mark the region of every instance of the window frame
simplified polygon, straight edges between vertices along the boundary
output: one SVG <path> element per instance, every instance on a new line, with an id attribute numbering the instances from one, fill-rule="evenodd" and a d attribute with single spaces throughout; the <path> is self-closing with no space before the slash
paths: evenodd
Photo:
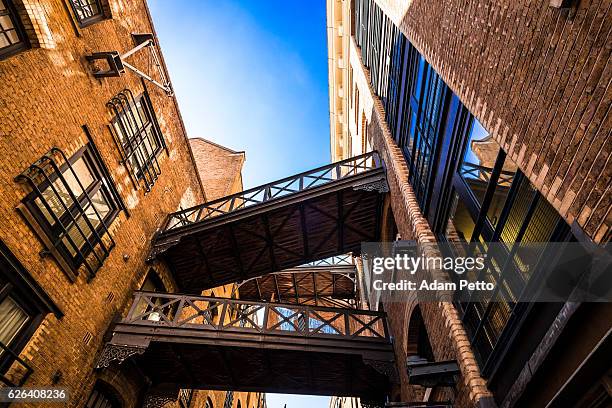
<path id="1" fill-rule="evenodd" d="M 67 0 L 70 5 L 72 11 L 75 19 L 80 28 L 85 28 L 94 24 L 107 18 L 107 17 L 102 0 L 93 0 L 93 4 L 94 2 L 98 8 L 99 12 L 91 16 L 81 19 L 77 10 L 77 5 L 74 3 L 81 0 Z M 79 5 L 78 7 L 82 8 L 84 5 Z"/>
<path id="2" fill-rule="evenodd" d="M 0 381 L 8 385 L 17 386 L 23 385 L 33 370 L 18 356 L 30 340 L 48 313 L 53 313 L 59 320 L 64 314 L 53 302 L 50 298 L 30 276 L 27 271 L 4 243 L 0 240 L 0 275 L 5 282 L 0 289 L 0 302 L 9 296 L 29 315 L 29 319 L 25 325 L 21 327 L 9 344 L 4 345 L 7 349 L 0 356 Z M 26 373 L 18 384 L 7 383 L 8 379 L 4 377 L 5 371 L 16 361 L 26 368 Z"/>
<path id="3" fill-rule="evenodd" d="M 6 12 L 1 12 L 0 16 L 4 15 L 8 16 L 12 23 L 19 40 L 19 42 L 0 48 L 0 61 L 30 48 L 30 42 L 18 12 L 12 0 L 2 0 L 6 8 Z M 4 35 L 2 32 L 0 35 Z"/>
<path id="4" fill-rule="evenodd" d="M 506 154 L 501 148 L 477 172 L 485 171 L 489 181 L 477 190 L 485 196 L 479 200 L 471 186 L 459 172 L 474 117 L 459 99 L 444 83 L 427 62 L 419 60 L 420 55 L 406 37 L 405 50 L 401 50 L 401 40 L 395 43 L 386 95 L 379 91 L 381 63 L 379 50 L 381 46 L 380 8 L 371 0 L 356 0 L 354 7 L 357 44 L 360 48 L 362 62 L 370 71 L 370 86 L 383 103 L 386 115 L 385 120 L 397 145 L 403 152 L 409 171 L 409 179 L 421 208 L 439 242 L 454 242 L 446 235 L 448 222 L 452 217 L 455 193 L 465 208 L 465 216 L 472 220 L 475 228 L 469 241 L 482 247 L 488 242 L 504 242 L 506 246 L 497 251 L 487 248 L 494 270 L 495 293 L 503 295 L 485 304 L 471 298 L 466 302 L 454 302 L 461 317 L 484 378 L 494 381 L 501 363 L 505 358 L 524 358 L 509 353 L 520 330 L 528 330 L 525 321 L 533 316 L 542 317 L 542 311 L 533 307 L 534 303 L 526 303 L 525 293 L 531 293 L 543 283 L 542 265 L 547 269 L 559 259 L 559 248 L 576 240 L 570 227 L 554 208 L 519 169 L 503 171 Z M 428 170 L 434 172 L 427 177 L 424 188 L 419 188 L 413 178 L 418 175 L 417 141 L 410 142 L 413 115 L 421 123 L 434 129 L 433 135 L 438 138 Z M 554 246 L 547 246 L 535 252 L 535 267 L 522 277 L 517 272 L 522 262 L 514 257 L 521 243 L 535 242 L 539 240 L 558 243 Z M 423 95 L 433 80 L 440 80 L 448 95 L 440 107 L 433 106 Z M 481 309 L 475 315 L 481 319 L 474 324 L 467 317 L 465 305 L 478 304 Z M 480 353 L 479 334 L 492 344 L 483 359 Z M 490 307 L 501 303 L 503 307 L 492 311 Z M 417 87 L 416 74 L 421 76 L 421 84 Z M 429 112 L 440 114 L 439 120 L 434 114 L 427 118 Z M 427 124 L 424 118 L 439 121 Z M 475 332 L 470 332 L 471 325 L 475 326 Z M 428 106 L 440 109 L 430 111 Z M 503 297 L 504 292 L 510 292 L 509 296 Z M 424 107 L 429 110 L 423 116 Z"/>
<path id="5" fill-rule="evenodd" d="M 134 187 L 138 189 L 139 182 L 143 184 L 146 193 L 150 192 L 162 171 L 158 161 L 159 156 L 164 149 L 168 154 L 168 150 L 149 95 L 146 89 L 139 96 L 134 96 L 131 90 L 126 88 L 113 97 L 107 104 L 113 116 L 110 122 L 109 129 L 121 156 L 121 161 L 127 170 Z M 149 135 L 153 136 L 156 148 L 149 153 L 146 147 L 145 140 L 151 142 Z M 136 124 L 136 114 L 142 126 L 134 129 L 132 123 Z M 138 104 L 140 104 L 143 113 L 146 117 L 146 122 L 141 116 Z M 146 157 L 142 154 L 143 150 L 147 153 Z M 136 166 L 132 162 L 135 160 Z"/>
<path id="6" fill-rule="evenodd" d="M 108 230 L 123 208 L 123 204 L 119 199 L 112 180 L 105 170 L 101 159 L 92 143 L 87 143 L 69 158 L 60 149 L 54 148 L 16 178 L 27 180 L 31 190 L 23 199 L 18 209 L 47 248 L 40 255 L 52 254 L 73 283 L 81 266 L 85 265 L 89 275 L 89 280 L 93 278 L 114 246 L 114 241 Z M 59 179 L 70 196 L 71 203 L 66 212 L 67 203 L 62 202 L 63 212 L 59 215 L 52 211 L 48 202 L 42 194 L 50 188 L 55 189 L 54 183 Z M 93 179 L 92 183 L 85 187 L 77 177 L 76 172 L 72 166 L 81 159 Z M 77 196 L 75 191 L 69 190 L 64 174 L 71 171 L 83 191 Z M 92 199 L 98 193 L 102 194 L 109 211 L 105 216 L 101 216 Z M 79 246 L 68 233 L 75 227 L 84 241 Z M 37 177 L 44 173 L 43 181 L 36 182 L 25 173 L 34 169 L 38 172 Z M 92 207 L 100 224 L 94 226 L 86 213 Z M 37 203 L 38 199 L 54 221 L 53 225 Z M 58 165 L 53 158 L 59 151 L 63 161 Z M 89 259 L 92 254 L 97 260 L 95 269 L 89 263 Z M 85 220 L 88 235 L 77 221 Z M 99 245 L 103 248 L 101 256 L 96 250 Z M 108 242 L 104 242 L 104 236 L 108 236 Z M 64 243 L 65 238 L 70 242 Z M 57 192 L 52 190 L 56 196 Z M 73 256 L 71 249 L 75 252 Z"/>
<path id="7" fill-rule="evenodd" d="M 540 263 L 547 258 L 549 263 L 554 262 L 555 254 L 549 253 L 545 256 L 540 254 L 538 262 L 526 281 L 517 282 L 517 266 L 513 260 L 515 252 L 519 247 L 515 243 L 500 254 L 498 249 L 487 261 L 487 265 L 491 267 L 491 259 L 495 259 L 499 262 L 494 294 L 495 300 L 483 305 L 478 302 L 455 302 L 467 332 L 483 375 L 488 378 L 494 374 L 508 347 L 529 311 L 530 305 L 521 303 L 521 295 L 527 287 L 537 286 L 540 281 L 538 273 Z M 446 189 L 456 194 L 467 210 L 474 223 L 474 229 L 469 242 L 481 246 L 479 238 L 489 242 L 504 242 L 501 236 L 511 211 L 520 200 L 519 193 L 520 189 L 527 189 L 530 194 L 517 231 L 516 242 L 521 242 L 534 217 L 535 212 L 539 205 L 547 201 L 531 184 L 521 171 L 517 169 L 503 203 L 498 223 L 493 226 L 487 216 L 507 155 L 500 147 L 486 187 L 484 197 L 480 203 L 461 173 L 461 167 L 469 141 L 469 130 L 474 119 L 464 106 L 457 115 L 468 114 L 469 118 L 461 128 L 460 135 L 452 141 L 460 146 L 454 156 L 456 160 L 450 161 L 452 174 Z M 488 338 L 489 334 L 485 326 L 492 323 L 492 308 L 498 304 L 503 304 L 509 307 L 508 317 L 487 351 L 479 342 L 484 338 Z M 566 242 L 572 239 L 569 227 L 555 211 L 557 218 L 549 233 L 549 242 Z M 440 241 L 449 242 L 445 234 L 446 222 L 442 227 L 436 231 Z M 441 211 L 449 221 L 451 214 L 449 201 Z M 471 315 L 478 326 L 472 328 Z M 518 290 L 512 294 L 508 292 L 511 287 Z M 510 301 L 514 295 L 517 301 Z"/>

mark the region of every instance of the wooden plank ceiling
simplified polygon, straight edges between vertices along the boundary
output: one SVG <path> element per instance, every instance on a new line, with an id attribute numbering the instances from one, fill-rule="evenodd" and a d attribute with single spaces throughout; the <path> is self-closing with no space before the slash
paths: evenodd
<path id="1" fill-rule="evenodd" d="M 355 266 L 341 266 L 300 267 L 269 274 L 242 282 L 237 288 L 240 299 L 248 300 L 335 307 L 354 307 L 356 295 L 355 274 Z"/>

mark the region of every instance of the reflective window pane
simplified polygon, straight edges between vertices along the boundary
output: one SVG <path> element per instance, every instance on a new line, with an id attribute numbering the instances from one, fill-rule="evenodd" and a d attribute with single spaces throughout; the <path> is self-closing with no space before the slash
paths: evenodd
<path id="1" fill-rule="evenodd" d="M 462 162 L 459 169 L 460 174 L 479 203 L 482 204 L 488 183 L 491 177 L 492 171 L 499 152 L 499 145 L 490 136 L 478 120 L 474 119 L 468 135 L 468 139 Z"/>
<path id="2" fill-rule="evenodd" d="M 451 210 L 445 234 L 448 240 L 454 242 L 463 242 L 465 243 L 470 242 L 475 227 L 475 223 L 462 200 L 460 200 L 458 194 L 454 193 Z"/>

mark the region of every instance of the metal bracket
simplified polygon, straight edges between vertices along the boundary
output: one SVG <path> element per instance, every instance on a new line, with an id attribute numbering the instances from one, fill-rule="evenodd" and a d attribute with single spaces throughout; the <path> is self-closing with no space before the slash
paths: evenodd
<path id="1" fill-rule="evenodd" d="M 145 347 L 135 346 L 119 345 L 107 343 L 104 348 L 97 364 L 95 368 L 105 368 L 109 367 L 110 363 L 116 360 L 120 365 L 124 361 L 130 357 L 134 355 L 140 355 L 144 353 L 146 349 Z"/>
<path id="2" fill-rule="evenodd" d="M 399 383 L 399 376 L 398 371 L 396 365 L 394 361 L 385 361 L 369 359 L 363 359 L 364 363 L 368 365 L 381 374 L 389 378 L 392 383 L 397 384 Z"/>
<path id="3" fill-rule="evenodd" d="M 104 70 L 97 69 L 93 72 L 94 78 L 118 77 L 125 73 L 126 68 L 130 70 L 142 78 L 152 83 L 165 91 L 168 96 L 173 96 L 173 89 L 168 77 L 167 77 L 159 56 L 155 47 L 154 35 L 150 33 L 132 33 L 132 37 L 135 45 L 132 49 L 122 54 L 117 51 L 97 52 L 85 57 L 91 63 L 100 60 L 104 60 L 108 65 L 108 69 Z M 132 55 L 146 48 L 150 49 L 150 55 L 158 73 L 160 81 L 156 80 L 151 76 L 127 62 L 126 59 Z"/>
<path id="4" fill-rule="evenodd" d="M 169 240 L 161 243 L 157 243 L 153 245 L 147 258 L 146 261 L 150 263 L 156 260 L 158 256 L 164 253 L 169 249 L 176 245 L 180 242 L 180 238 L 176 238 L 178 239 Z"/>
<path id="5" fill-rule="evenodd" d="M 91 63 L 95 63 L 96 61 L 103 60 L 107 63 L 109 69 L 103 70 L 96 70 L 93 74 L 95 78 L 114 77 L 118 77 L 125 72 L 125 69 L 121 57 L 117 51 L 110 51 L 108 52 L 97 52 L 90 55 L 86 56 L 86 60 Z"/>
<path id="6" fill-rule="evenodd" d="M 152 395 L 148 394 L 145 397 L 143 404 L 143 408 L 162 408 L 169 403 L 174 402 L 178 399 L 169 395 L 157 394 Z"/>
<path id="7" fill-rule="evenodd" d="M 362 190 L 370 192 L 375 191 L 382 193 L 388 193 L 390 190 L 387 182 L 385 178 L 382 178 L 377 180 L 371 181 L 367 181 L 364 183 L 353 186 L 353 190 Z"/>

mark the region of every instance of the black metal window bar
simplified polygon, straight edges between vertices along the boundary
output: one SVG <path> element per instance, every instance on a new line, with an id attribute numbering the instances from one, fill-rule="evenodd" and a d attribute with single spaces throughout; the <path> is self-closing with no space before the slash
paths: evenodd
<path id="1" fill-rule="evenodd" d="M 25 182 L 31 190 L 19 208 L 32 227 L 47 246 L 42 255 L 52 254 L 73 282 L 80 267 L 84 265 L 89 279 L 93 278 L 108 256 L 115 243 L 107 228 L 120 211 L 113 194 L 110 182 L 104 176 L 89 143 L 69 159 L 60 148 L 53 148 L 22 173 L 16 177 L 16 181 Z"/>
<path id="2" fill-rule="evenodd" d="M 163 231 L 170 230 L 238 210 L 320 186 L 382 167 L 380 159 L 377 152 L 370 152 L 347 159 L 279 180 L 211 201 L 206 203 L 170 214 Z"/>
<path id="3" fill-rule="evenodd" d="M 100 0 L 69 0 L 71 6 L 78 22 L 82 27 L 89 25 L 101 20 L 105 17 L 103 8 Z"/>
<path id="4" fill-rule="evenodd" d="M 12 0 L 0 0 L 0 59 L 14 54 L 27 48 L 28 44 L 27 37 L 13 3 Z"/>
<path id="5" fill-rule="evenodd" d="M 140 181 L 148 193 L 162 172 L 157 158 L 162 149 L 167 149 L 148 94 L 146 91 L 136 98 L 129 89 L 125 89 L 110 100 L 107 105 L 114 115 L 110 128 L 121 155 L 122 163 L 127 167 L 135 189 Z"/>

